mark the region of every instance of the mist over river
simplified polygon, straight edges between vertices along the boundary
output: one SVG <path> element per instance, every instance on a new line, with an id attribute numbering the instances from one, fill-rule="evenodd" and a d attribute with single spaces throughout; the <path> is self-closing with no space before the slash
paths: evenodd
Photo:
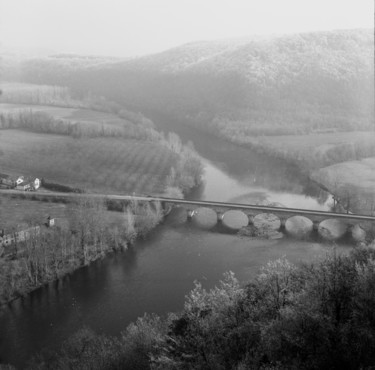
<path id="1" fill-rule="evenodd" d="M 85 325 L 100 333 L 118 335 L 131 322 L 146 312 L 154 312 L 161 315 L 182 309 L 185 295 L 194 287 L 194 281 L 199 280 L 206 289 L 215 286 L 226 271 L 232 270 L 241 282 L 246 282 L 257 274 L 260 267 L 269 261 L 285 256 L 292 262 L 311 261 L 317 256 L 325 253 L 333 247 L 313 240 L 302 241 L 285 236 L 278 240 L 252 239 L 218 231 L 204 231 L 197 228 L 191 223 L 182 223 L 170 216 L 152 232 L 146 240 L 139 240 L 126 252 L 113 254 L 77 271 L 61 280 L 39 289 L 24 298 L 16 300 L 0 312 L 0 363 L 10 363 L 22 368 L 33 355 L 45 348 L 58 348 L 62 342 Z M 184 141 L 192 140 L 205 166 L 203 185 L 188 196 L 193 199 L 243 202 L 247 203 L 262 202 L 277 202 L 289 207 L 328 210 L 330 205 L 330 197 L 312 184 L 294 168 L 286 164 L 218 140 L 200 132 L 190 130 L 172 120 L 168 121 L 156 114 L 151 117 L 160 129 L 166 131 L 173 126 Z M 349 251 L 351 245 L 338 245 L 338 253 Z"/>

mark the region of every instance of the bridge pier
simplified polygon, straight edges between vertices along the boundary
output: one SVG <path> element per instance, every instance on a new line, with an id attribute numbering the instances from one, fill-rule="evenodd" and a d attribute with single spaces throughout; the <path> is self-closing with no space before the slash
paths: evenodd
<path id="1" fill-rule="evenodd" d="M 285 226 L 287 221 L 289 218 L 288 216 L 278 216 L 280 221 L 280 226 L 279 230 L 282 231 L 286 230 L 285 229 Z"/>
<path id="2" fill-rule="evenodd" d="M 247 213 L 248 218 L 249 222 L 249 225 L 254 225 L 254 219 L 255 215 L 251 213 Z"/>
<path id="3" fill-rule="evenodd" d="M 278 230 L 284 231 L 293 236 L 298 231 L 304 234 L 310 232 L 319 233 L 322 238 L 330 240 L 335 240 L 340 238 L 346 234 L 350 234 L 353 240 L 362 240 L 366 238 L 367 228 L 364 223 L 373 224 L 375 221 L 375 217 L 371 216 L 350 214 L 345 214 L 323 211 L 299 209 L 271 206 L 255 205 L 205 201 L 197 201 L 163 198 L 120 196 L 122 197 L 113 197 L 114 200 L 118 198 L 129 201 L 135 198 L 141 201 L 151 202 L 156 200 L 162 202 L 163 208 L 168 210 L 171 207 L 178 206 L 186 209 L 187 218 L 197 223 L 201 222 L 210 226 L 219 222 L 228 227 L 235 225 L 237 229 L 239 224 L 245 224 L 244 219 L 248 218 L 248 225 L 252 225 L 258 228 L 266 228 L 277 231 Z"/>
<path id="4" fill-rule="evenodd" d="M 218 211 L 217 214 L 217 218 L 218 222 L 222 222 L 223 221 L 224 213 L 225 212 Z"/>

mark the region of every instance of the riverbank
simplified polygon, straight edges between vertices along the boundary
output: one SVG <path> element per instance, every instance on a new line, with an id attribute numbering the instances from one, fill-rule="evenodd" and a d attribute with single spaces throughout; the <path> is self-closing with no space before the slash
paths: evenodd
<path id="1" fill-rule="evenodd" d="M 132 247 L 124 253 L 112 253 L 101 259 L 33 292 L 23 299 L 18 300 L 5 307 L 0 317 L 0 330 L 7 341 L 0 343 L 0 355 L 4 362 L 13 364 L 20 368 L 24 367 L 28 360 L 44 348 L 55 349 L 81 327 L 89 327 L 98 333 L 119 336 L 121 330 L 146 312 L 154 312 L 159 315 L 180 311 L 183 307 L 185 295 L 193 288 L 195 280 L 201 281 L 205 289 L 213 288 L 220 280 L 225 271 L 232 270 L 241 282 L 249 281 L 256 275 L 259 268 L 268 262 L 286 256 L 292 263 L 310 262 L 318 255 L 324 255 L 332 249 L 332 245 L 315 241 L 295 240 L 287 237 L 277 240 L 254 240 L 220 232 L 200 230 L 191 223 L 181 222 L 175 217 L 166 217 L 164 222 L 148 234 L 147 238 L 138 238 Z M 327 209 L 326 198 L 318 200 L 312 191 L 303 194 L 300 185 L 294 185 L 299 182 L 298 174 L 284 168 L 267 159 L 251 154 L 246 150 L 243 156 L 229 156 L 240 160 L 235 165 L 243 168 L 231 167 L 240 174 L 234 177 L 230 172 L 222 170 L 225 164 L 216 164 L 204 159 L 204 186 L 196 191 L 194 199 L 225 201 L 253 202 L 259 200 L 279 202 L 293 208 Z M 252 161 L 259 160 L 264 166 L 256 172 L 257 179 L 255 183 L 243 177 L 246 171 L 254 169 Z M 258 178 L 262 174 L 274 187 L 278 180 L 277 192 L 261 184 Z M 352 246 L 337 244 L 337 253 L 348 253 Z M 226 153 L 225 144 L 220 147 L 212 141 L 212 147 L 221 149 Z M 286 189 L 297 189 L 298 192 L 289 193 Z"/>
<path id="2" fill-rule="evenodd" d="M 301 135 L 280 135 L 249 138 L 243 137 L 233 140 L 224 136 L 221 140 L 228 140 L 239 146 L 239 151 L 247 148 L 261 155 L 269 157 L 281 162 L 281 165 L 287 165 L 298 168 L 299 176 L 307 178 L 323 190 L 333 195 L 334 205 L 337 211 L 371 214 L 375 211 L 375 180 L 374 176 L 375 170 L 375 135 L 373 131 L 354 131 L 350 132 L 330 132 Z"/>
<path id="3" fill-rule="evenodd" d="M 373 131 L 366 132 L 358 131 L 342 132 L 300 135 L 263 136 L 259 138 L 243 138 L 238 144 L 250 147 L 260 153 L 281 159 L 296 166 L 313 181 L 324 190 L 332 194 L 335 200 L 343 210 L 359 213 L 372 214 L 375 209 L 375 180 L 374 176 L 375 170 L 375 135 Z"/>
<path id="4" fill-rule="evenodd" d="M 0 307 L 17 298 L 22 297 L 36 289 L 52 281 L 57 280 L 78 269 L 106 256 L 115 251 L 125 250 L 139 238 L 144 237 L 156 227 L 163 217 L 163 211 L 160 203 L 156 202 L 152 205 L 132 202 L 126 206 L 125 213 L 107 211 L 103 202 L 90 200 L 83 198 L 74 203 L 66 205 L 65 218 L 57 218 L 55 226 L 48 228 L 42 225 L 38 232 L 33 233 L 24 241 L 15 243 L 4 248 L 4 252 L 0 262 Z"/>
<path id="5" fill-rule="evenodd" d="M 296 367 L 301 368 L 323 368 L 329 363 L 332 368 L 342 368 L 349 363 L 354 368 L 371 365 L 375 358 L 373 350 L 375 326 L 371 319 L 372 308 L 375 303 L 375 294 L 369 294 L 375 274 L 374 263 L 374 248 L 358 248 L 343 256 L 332 252 L 312 263 L 296 265 L 284 257 L 266 263 L 255 277 L 242 286 L 233 272 L 226 273 L 221 281 L 210 289 L 206 289 L 201 282 L 196 282 L 185 298 L 182 310 L 162 317 L 156 314 L 145 314 L 129 325 L 122 327 L 120 337 L 84 328 L 74 332 L 57 351 L 45 351 L 31 362 L 37 369 L 62 369 L 66 366 L 97 369 L 108 368 L 136 368 L 147 369 L 154 366 L 161 369 L 192 368 L 224 368 L 229 366 L 251 368 L 268 367 L 274 363 L 282 364 L 284 368 Z M 362 336 L 352 335 L 359 328 L 368 340 L 364 341 Z M 317 327 L 320 334 L 314 335 Z M 295 356 L 297 347 L 299 356 Z"/>
<path id="6" fill-rule="evenodd" d="M 228 140 L 238 145 L 251 148 L 261 153 L 286 160 L 298 165 L 302 170 L 307 167 L 310 170 L 328 166 L 341 162 L 375 156 L 375 138 L 374 131 L 349 131 L 347 132 L 332 132 L 288 135 L 250 136 L 244 136 L 233 138 L 222 135 L 223 139 Z"/>
<path id="7" fill-rule="evenodd" d="M 375 157 L 361 159 L 356 161 L 348 161 L 325 167 L 312 172 L 311 178 L 324 186 L 333 194 L 335 194 L 339 201 L 350 211 L 358 213 L 360 212 L 371 215 L 375 213 Z"/>

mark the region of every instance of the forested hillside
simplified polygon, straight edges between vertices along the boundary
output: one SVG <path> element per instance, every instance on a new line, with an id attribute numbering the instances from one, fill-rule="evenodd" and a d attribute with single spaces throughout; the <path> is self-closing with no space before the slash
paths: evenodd
<path id="1" fill-rule="evenodd" d="M 324 130 L 346 130 L 369 129 L 374 119 L 374 101 L 373 30 L 360 30 L 320 32 L 268 37 L 258 37 L 236 40 L 191 43 L 155 55 L 125 60 L 64 55 L 35 59 L 29 59 L 21 63 L 21 71 L 18 78 L 28 82 L 67 85 L 81 91 L 89 90 L 121 103 L 139 109 L 154 109 L 189 118 L 190 122 L 235 141 L 236 137 L 317 132 Z M 4 77 L 16 75 L 5 65 L 3 71 Z"/>
<path id="2" fill-rule="evenodd" d="M 165 319 L 152 315 L 146 315 L 127 327 L 120 338 L 98 335 L 89 330 L 82 330 L 67 341 L 58 353 L 46 352 L 35 360 L 29 369 L 64 369 L 68 368 L 87 369 L 145 369 L 161 370 L 190 369 L 257 369 L 262 370 L 373 369 L 375 358 L 373 349 L 375 344 L 374 285 L 375 279 L 374 249 L 368 248 L 356 248 L 347 256 L 328 255 L 310 265 L 294 266 L 284 258 L 267 264 L 256 278 L 244 287 L 240 286 L 233 273 L 228 273 L 218 287 L 207 292 L 199 282 L 186 298 L 184 308 L 179 314 L 171 314 Z"/>

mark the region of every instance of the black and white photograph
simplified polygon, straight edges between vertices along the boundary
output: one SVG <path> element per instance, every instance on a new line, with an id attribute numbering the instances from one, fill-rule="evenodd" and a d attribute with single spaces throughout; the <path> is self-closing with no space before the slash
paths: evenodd
<path id="1" fill-rule="evenodd" d="M 375 370 L 375 163 L 374 0 L 0 0 L 0 370 Z"/>

